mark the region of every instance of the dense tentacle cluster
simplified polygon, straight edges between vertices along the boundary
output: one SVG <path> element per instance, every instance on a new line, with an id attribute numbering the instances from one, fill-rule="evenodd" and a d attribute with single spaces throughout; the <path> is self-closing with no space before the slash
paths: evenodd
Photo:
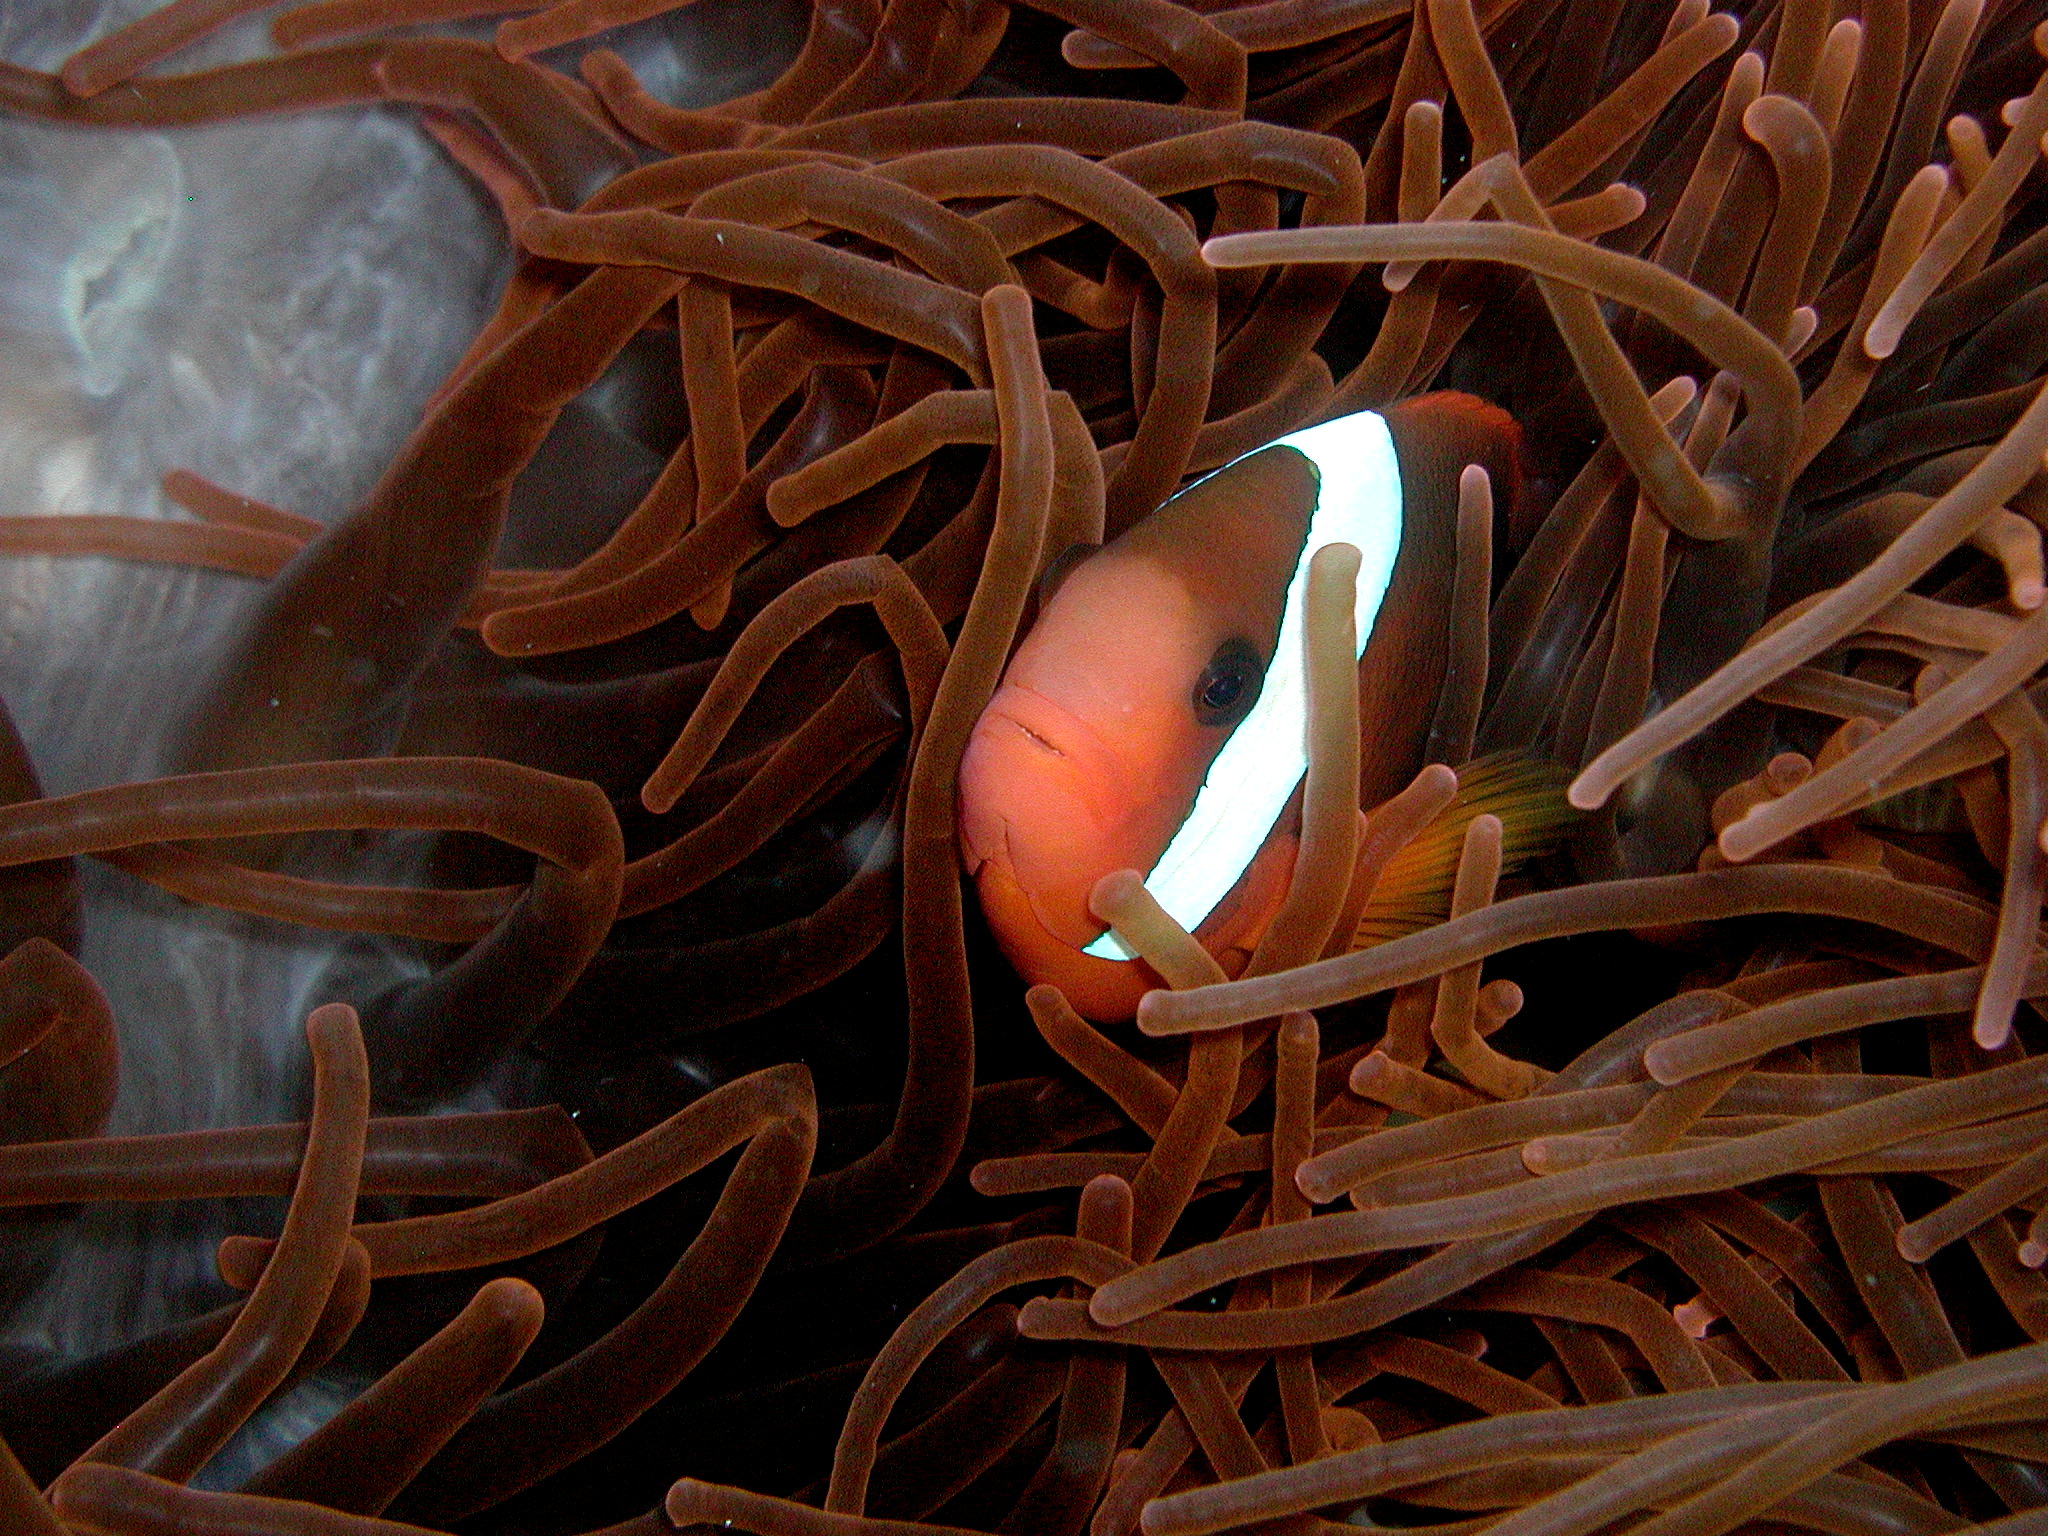
<path id="1" fill-rule="evenodd" d="M 1 743 L 0 1302 L 34 1285 L 76 1205 L 289 1197 L 278 1232 L 220 1245 L 228 1303 L 96 1356 L 0 1366 L 0 1526 L 33 1533 L 588 1531 L 1106 1536 L 1394 1525 L 1565 1536 L 1631 1523 L 1653 1536 L 1796 1528 L 1850 1536 L 2048 1529 L 2048 1078 L 2038 1000 L 2048 996 L 2048 585 L 2048 232 L 2048 22 L 2017 0 L 1762 0 L 1719 14 L 1704 0 L 814 0 L 801 50 L 763 89 L 707 108 L 664 103 L 605 39 L 672 0 L 310 0 L 273 16 L 266 57 L 182 74 L 175 55 L 258 8 L 241 0 L 172 0 L 44 73 L 0 63 L 0 108 L 108 131 L 402 102 L 498 210 L 516 262 L 492 314 L 366 498 L 332 527 L 164 465 L 168 515 L 0 517 L 0 550 L 201 567 L 265 585 L 159 779 L 44 798 L 11 727 Z M 1297 427 L 1444 384 L 1505 404 L 1529 434 L 1528 484 L 1512 502 L 1475 466 L 1461 479 L 1442 698 L 1360 698 L 1342 552 L 1311 571 L 1302 846 L 1284 902 L 1244 973 L 1231 978 L 1123 871 L 1096 886 L 1092 909 L 1164 978 L 1129 1034 L 1090 1025 L 1050 986 L 1021 997 L 962 906 L 953 805 L 965 742 L 1060 552 L 1116 535 L 1193 477 Z M 199 904 L 408 947 L 412 978 L 313 1008 L 307 1121 L 111 1137 L 117 1020 L 75 952 L 82 856 Z M 652 341 L 676 426 L 638 504 L 558 564 L 499 564 L 514 488 L 573 405 Z M 603 1099 L 594 1139 L 515 1068 L 538 1059 L 611 1062 L 746 1035 L 680 1103 Z M 1516 868 L 1502 821 L 1462 797 L 1508 749 L 1573 773 L 1565 849 Z M 277 1399 L 342 1359 L 354 1399 L 229 1487 L 216 1453 Z M 1374 891 L 1421 848 L 1440 849 L 1448 917 L 1374 928 Z M 1374 783 L 1358 742 L 1386 707 L 1427 718 L 1430 765 L 1408 785 Z M 805 1066 L 828 1026 L 883 1065 L 844 1084 Z M 394 833 L 435 835 L 410 884 L 387 882 Z"/>

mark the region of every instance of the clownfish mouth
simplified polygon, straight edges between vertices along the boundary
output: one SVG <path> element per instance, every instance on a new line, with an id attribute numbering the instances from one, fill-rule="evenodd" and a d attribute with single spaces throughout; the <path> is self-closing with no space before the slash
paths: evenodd
<path id="1" fill-rule="evenodd" d="M 1090 723 L 1035 689 L 1019 683 L 1005 682 L 995 693 L 980 722 L 994 732 L 1013 732 L 1050 757 L 1066 760 L 1090 775 L 1112 775 L 1117 770 L 1114 757 Z"/>
<path id="2" fill-rule="evenodd" d="M 970 876 L 993 857 L 1015 866 L 1018 856 L 1009 833 L 1014 822 L 1042 823 L 1052 807 L 1077 842 L 1098 842 L 1125 822 L 1131 809 L 1120 789 L 1130 778 L 1090 724 L 1031 687 L 1006 682 L 992 699 L 972 733 L 961 766 L 961 839 Z M 1028 758 L 1035 772 L 1012 772 L 1021 757 Z"/>
<path id="3" fill-rule="evenodd" d="M 1015 726 L 1028 740 L 1054 757 L 1063 758 L 1068 755 L 1052 742 L 1013 716 L 1003 716 L 1003 720 L 1007 723 Z"/>

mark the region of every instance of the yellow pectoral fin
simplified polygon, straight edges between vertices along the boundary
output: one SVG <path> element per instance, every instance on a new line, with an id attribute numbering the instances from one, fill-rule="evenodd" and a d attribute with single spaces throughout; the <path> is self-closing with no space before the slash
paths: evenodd
<path id="1" fill-rule="evenodd" d="M 1466 828 L 1476 816 L 1490 813 L 1501 819 L 1503 834 L 1503 874 L 1532 858 L 1554 851 L 1578 815 L 1565 798 L 1571 774 L 1559 765 L 1522 752 L 1508 751 L 1478 759 L 1459 770 L 1459 788 L 1450 806 L 1388 863 L 1362 912 L 1349 948 L 1362 949 L 1432 925 L 1447 918 Z"/>

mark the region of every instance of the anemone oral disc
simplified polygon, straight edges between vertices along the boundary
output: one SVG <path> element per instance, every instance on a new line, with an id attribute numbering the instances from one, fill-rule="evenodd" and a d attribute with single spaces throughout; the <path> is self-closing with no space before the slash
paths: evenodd
<path id="1" fill-rule="evenodd" d="M 1399 466 L 1390 431 L 1380 414 L 1362 411 L 1292 433 L 1264 446 L 1290 446 L 1308 457 L 1318 476 L 1318 493 L 1298 563 L 1289 581 L 1276 647 L 1257 701 L 1218 753 L 1186 818 L 1143 883 L 1152 896 L 1183 928 L 1192 931 L 1211 913 L 1248 867 L 1306 772 L 1306 688 L 1303 631 L 1309 561 L 1317 550 L 1334 543 L 1351 543 L 1361 552 L 1355 612 L 1358 655 L 1362 655 L 1385 597 L 1401 544 L 1403 503 Z M 1134 958 L 1111 931 L 1106 931 L 1084 949 L 1089 954 L 1115 961 Z"/>

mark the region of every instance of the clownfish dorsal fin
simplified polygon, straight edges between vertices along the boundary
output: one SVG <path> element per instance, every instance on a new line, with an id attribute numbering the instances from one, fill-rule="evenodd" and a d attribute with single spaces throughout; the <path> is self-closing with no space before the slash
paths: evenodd
<path id="1" fill-rule="evenodd" d="M 1572 774 L 1560 765 L 1524 752 L 1509 750 L 1476 759 L 1458 770 L 1459 787 L 1450 805 L 1388 863 L 1363 910 L 1348 948 L 1360 950 L 1433 925 L 1447 918 L 1467 825 L 1480 814 L 1495 814 L 1503 824 L 1502 872 L 1507 873 L 1529 860 L 1554 851 L 1579 814 L 1565 798 Z"/>

